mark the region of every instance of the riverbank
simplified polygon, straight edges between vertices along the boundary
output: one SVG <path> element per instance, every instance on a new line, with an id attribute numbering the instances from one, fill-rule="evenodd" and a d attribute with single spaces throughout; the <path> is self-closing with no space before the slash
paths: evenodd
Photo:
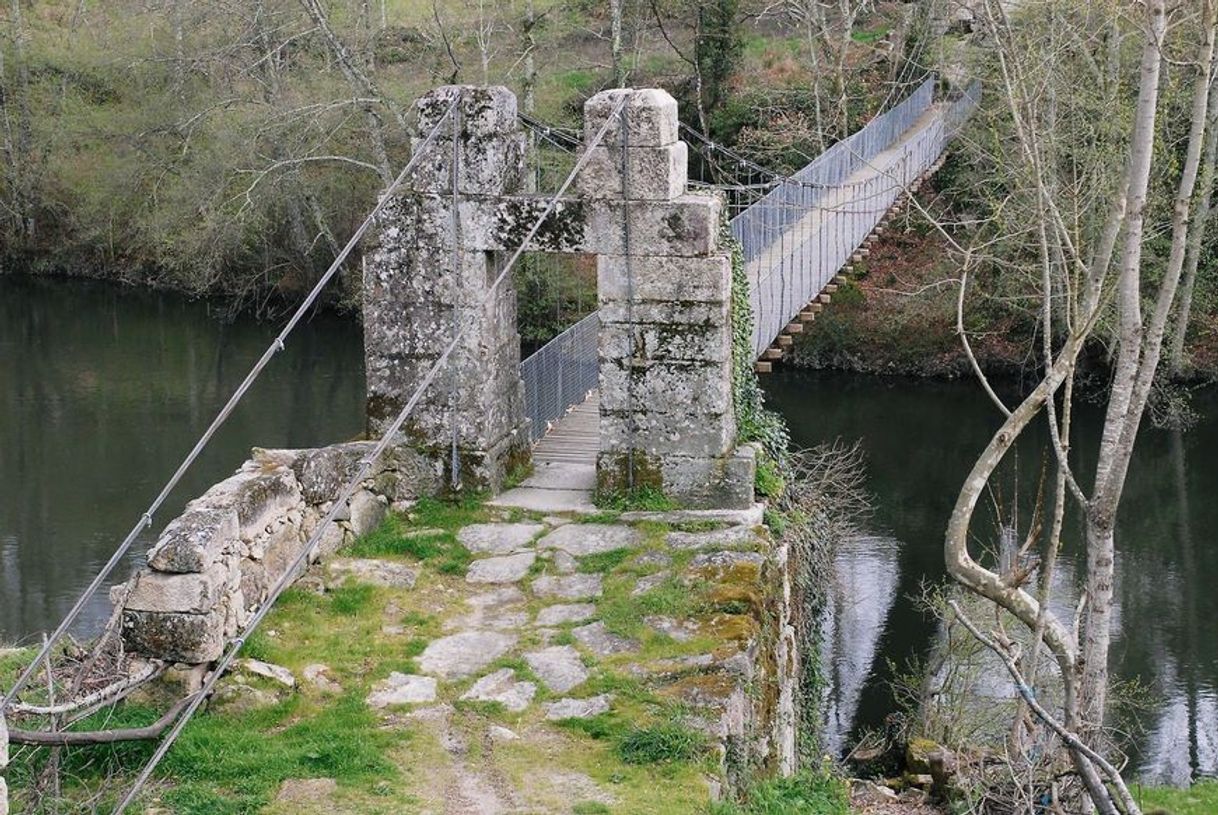
<path id="1" fill-rule="evenodd" d="M 915 206 L 888 220 L 883 235 L 870 246 L 869 255 L 858 264 L 815 320 L 796 336 L 789 364 L 795 368 L 943 379 L 970 377 L 974 374 L 957 332 L 959 259 L 948 240 Z M 977 363 L 988 376 L 1018 384 L 1035 381 L 1043 360 L 1039 311 L 1012 295 L 992 270 L 972 274 L 964 313 L 965 325 Z M 1194 312 L 1189 331 L 1190 368 L 1184 376 L 1190 386 L 1218 381 L 1218 311 L 1201 301 Z M 951 209 L 958 206 L 950 190 L 959 159 L 952 158 L 943 169 L 944 178 L 935 177 L 922 187 L 918 201 L 930 212 L 943 218 L 956 241 L 968 242 L 963 230 L 949 225 L 961 217 Z M 1083 357 L 1081 372 L 1106 382 L 1106 355 L 1098 339 Z"/>

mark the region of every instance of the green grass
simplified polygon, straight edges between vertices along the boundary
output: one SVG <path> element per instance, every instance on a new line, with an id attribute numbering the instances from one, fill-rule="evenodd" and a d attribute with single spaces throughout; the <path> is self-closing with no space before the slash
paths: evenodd
<path id="1" fill-rule="evenodd" d="M 346 616 L 356 616 L 368 612 L 375 599 L 375 590 L 373 586 L 366 584 L 355 584 L 350 583 L 333 589 L 328 593 L 331 609 L 334 613 Z"/>
<path id="2" fill-rule="evenodd" d="M 758 783 L 749 790 L 741 803 L 725 802 L 713 805 L 709 811 L 711 815 L 849 815 L 849 794 L 844 781 L 826 772 L 817 774 L 805 772 L 790 778 L 775 778 Z"/>
<path id="3" fill-rule="evenodd" d="M 449 575 L 464 574 L 472 558 L 470 554 L 457 540 L 457 533 L 462 527 L 487 520 L 488 515 L 481 503 L 481 496 L 465 496 L 456 500 L 423 498 L 405 515 L 389 515 L 378 528 L 360 537 L 345 550 L 345 554 L 358 557 L 408 557 L 421 562 L 432 562 L 440 573 Z"/>
<path id="4" fill-rule="evenodd" d="M 1200 783 L 1188 789 L 1141 787 L 1133 789 L 1135 797 L 1148 815 L 1157 808 L 1171 815 L 1212 815 L 1218 811 L 1218 782 L 1209 781 Z"/>
<path id="5" fill-rule="evenodd" d="M 578 571 L 585 573 L 603 573 L 611 571 L 619 566 L 634 553 L 635 549 L 626 547 L 588 555 L 579 559 Z"/>
<path id="6" fill-rule="evenodd" d="M 617 745 L 617 752 L 620 759 L 627 764 L 656 764 L 694 760 L 706 753 L 707 743 L 704 735 L 676 722 L 669 722 L 642 728 L 631 729 L 621 737 Z"/>
<path id="7" fill-rule="evenodd" d="M 575 804 L 572 809 L 573 815 L 610 815 L 611 811 L 605 804 L 593 801 L 583 801 Z"/>
<path id="8" fill-rule="evenodd" d="M 618 511 L 665 511 L 677 509 L 678 505 L 660 489 L 652 486 L 640 486 L 631 490 L 618 492 L 606 492 L 598 491 L 594 496 L 594 502 L 597 507 L 603 510 Z"/>

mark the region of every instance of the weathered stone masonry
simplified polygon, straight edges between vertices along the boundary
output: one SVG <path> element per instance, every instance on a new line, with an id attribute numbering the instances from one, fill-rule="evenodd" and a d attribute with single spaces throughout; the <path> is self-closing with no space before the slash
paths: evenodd
<path id="1" fill-rule="evenodd" d="M 579 195 L 563 200 L 527 249 L 596 254 L 600 313 L 600 487 L 612 490 L 640 484 L 656 486 L 687 506 L 747 507 L 752 502 L 753 451 L 736 447 L 730 388 L 730 259 L 718 243 L 722 205 L 718 196 L 687 193 L 687 146 L 679 140 L 676 100 L 661 90 L 618 90 L 598 94 L 585 105 L 586 144 L 613 118 L 575 186 Z M 521 193 L 524 159 L 514 97 L 507 89 L 453 86 L 436 89 L 416 102 L 420 132 L 427 132 L 458 97 L 456 219 L 453 215 L 452 136 L 432 148 L 408 191 L 400 193 L 385 211 L 364 282 L 369 425 L 373 431 L 385 426 L 407 400 L 461 323 L 468 331 L 449 369 L 425 395 L 409 430 L 411 440 L 440 461 L 447 460 L 455 421 L 462 472 L 474 486 L 497 488 L 511 464 L 526 460 L 514 290 L 508 281 L 481 307 L 504 254 L 516 250 L 549 199 Z M 625 162 L 621 121 L 614 113 L 624 94 Z"/>

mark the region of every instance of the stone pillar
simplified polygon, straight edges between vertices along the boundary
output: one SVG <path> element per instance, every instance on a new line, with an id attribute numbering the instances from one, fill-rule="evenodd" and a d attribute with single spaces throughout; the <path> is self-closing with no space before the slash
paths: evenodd
<path id="1" fill-rule="evenodd" d="M 624 108 L 627 133 L 624 164 L 621 121 L 611 123 L 602 146 L 596 147 L 578 185 L 582 197 L 594 205 L 608 206 L 613 213 L 605 228 L 624 232 L 617 251 L 598 254 L 598 296 L 602 326 L 599 341 L 600 371 L 600 442 L 598 487 L 616 492 L 632 485 L 658 487 L 678 502 L 689 507 L 740 507 L 752 504 L 754 462 L 751 448 L 737 449 L 731 387 L 730 256 L 718 246 L 719 197 L 687 194 L 687 146 L 678 139 L 677 101 L 661 89 L 605 91 L 585 103 L 585 139 L 590 141 L 604 124 L 622 94 L 630 96 Z"/>
<path id="2" fill-rule="evenodd" d="M 453 230 L 453 162 L 456 158 L 458 201 L 518 193 L 524 186 L 524 141 L 517 122 L 515 96 L 504 87 L 445 86 L 431 91 L 415 103 L 419 127 L 413 150 L 421 150 L 424 136 L 441 121 L 454 98 L 458 100 L 455 151 L 451 116 L 410 180 L 381 213 L 377 244 L 368 257 L 363 283 L 368 427 L 377 436 L 391 423 L 461 326 L 466 330 L 455 353 L 417 405 L 404 428 L 406 440 L 431 457 L 451 486 L 451 453 L 455 426 L 460 481 L 467 487 L 498 489 L 512 466 L 527 461 L 530 449 L 524 416 L 515 289 L 507 279 L 486 304 L 482 304 L 506 257 L 463 247 L 477 245 Z"/>

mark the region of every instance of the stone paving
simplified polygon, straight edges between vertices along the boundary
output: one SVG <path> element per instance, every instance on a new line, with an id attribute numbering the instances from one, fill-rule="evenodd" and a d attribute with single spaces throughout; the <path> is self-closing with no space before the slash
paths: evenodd
<path id="1" fill-rule="evenodd" d="M 365 702 L 389 728 L 412 723 L 431 732 L 445 755 L 443 766 L 419 771 L 434 788 L 421 796 L 432 803 L 419 811 L 458 815 L 487 812 L 569 812 L 572 799 L 561 790 L 568 780 L 579 787 L 578 800 L 613 802 L 617 793 L 602 781 L 557 765 L 542 774 L 560 806 L 540 804 L 531 785 L 513 781 L 493 757 L 508 744 L 552 743 L 544 749 L 582 751 L 568 721 L 609 715 L 648 723 L 671 705 L 715 743 L 747 730 L 750 684 L 758 652 L 760 607 L 743 609 L 739 598 L 762 595 L 762 571 L 768 539 L 759 528 L 737 524 L 591 523 L 569 516 L 489 507 L 490 520 L 459 528 L 454 537 L 472 555 L 460 574 L 437 574 L 424 563 L 392 558 L 337 558 L 322 568 L 317 590 L 324 593 L 343 585 L 366 583 L 389 595 L 379 624 L 391 644 L 413 636 L 420 607 L 434 620 L 432 632 L 408 658 L 386 652 L 387 673 L 367 686 Z M 309 664 L 295 677 L 275 666 L 248 659 L 242 669 L 266 681 L 299 686 L 333 699 L 348 690 L 325 664 Z M 741 581 L 748 587 L 716 586 L 715 581 Z M 716 596 L 730 598 L 720 608 L 707 599 Z M 411 597 L 426 592 L 422 606 Z"/>

